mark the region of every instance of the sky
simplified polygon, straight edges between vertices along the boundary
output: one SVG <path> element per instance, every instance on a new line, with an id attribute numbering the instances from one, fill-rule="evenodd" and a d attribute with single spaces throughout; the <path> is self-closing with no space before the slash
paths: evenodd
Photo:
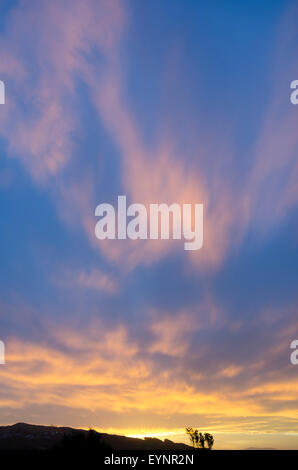
<path id="1" fill-rule="evenodd" d="M 86 0 L 3 0 L 0 4 L 0 78 L 5 84 L 5 104 L 0 106 L 0 338 L 5 344 L 5 364 L 0 366 L 0 425 L 24 422 L 82 427 L 129 435 L 160 435 L 182 440 L 184 427 L 191 426 L 215 434 L 215 448 L 273 447 L 298 449 L 298 367 L 290 363 L 290 343 L 298 337 L 298 252 L 297 248 L 298 230 L 298 108 L 290 102 L 290 83 L 298 77 L 297 1 L 277 0 L 269 2 L 150 0 Z M 95 236 L 95 206 L 104 202 L 116 205 L 118 195 L 125 195 L 130 203 L 202 203 L 204 207 L 204 244 L 199 251 L 184 251 L 182 240 L 98 240 Z"/>

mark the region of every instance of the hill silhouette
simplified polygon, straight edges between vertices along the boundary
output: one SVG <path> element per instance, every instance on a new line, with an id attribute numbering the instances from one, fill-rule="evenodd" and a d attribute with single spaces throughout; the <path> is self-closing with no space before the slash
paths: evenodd
<path id="1" fill-rule="evenodd" d="M 84 439 L 88 439 L 89 431 L 81 429 L 76 429 L 68 427 L 44 426 L 24 423 L 17 423 L 10 426 L 0 426 L 0 450 L 48 450 L 61 447 L 71 443 L 76 443 L 76 447 L 80 445 Z M 142 439 L 96 432 L 92 431 L 94 437 L 101 445 L 116 451 L 128 450 L 159 450 L 164 451 L 185 450 L 183 451 L 191 450 L 191 447 L 183 443 L 175 443 L 167 439 L 162 440 L 155 438 L 148 438 Z"/>
<path id="2" fill-rule="evenodd" d="M 7 461 L 14 466 L 30 464 L 30 468 L 40 468 L 45 465 L 61 468 L 68 468 L 73 465 L 83 467 L 94 466 L 94 462 L 100 466 L 106 463 L 105 459 L 124 459 L 124 463 L 129 459 L 138 460 L 137 468 L 148 468 L 148 460 L 153 453 L 154 459 L 170 459 L 174 454 L 183 460 L 187 454 L 193 460 L 193 467 L 207 465 L 218 466 L 236 464 L 240 466 L 244 462 L 248 465 L 263 464 L 267 466 L 272 462 L 276 466 L 292 461 L 298 455 L 298 451 L 238 450 L 223 451 L 219 450 L 196 449 L 183 443 L 175 443 L 167 439 L 148 438 L 142 439 L 96 432 L 92 430 L 85 430 L 66 427 L 44 426 L 20 423 L 9 426 L 0 426 L 0 456 L 1 462 Z M 134 467 L 128 464 L 127 468 Z"/>

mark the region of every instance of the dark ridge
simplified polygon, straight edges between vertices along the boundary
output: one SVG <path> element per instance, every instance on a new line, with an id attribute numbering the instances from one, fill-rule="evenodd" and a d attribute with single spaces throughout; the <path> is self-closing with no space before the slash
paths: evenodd
<path id="1" fill-rule="evenodd" d="M 38 425 L 23 423 L 17 423 L 10 426 L 0 426 L 0 450 L 49 450 L 55 447 L 59 447 L 63 444 L 63 440 L 68 436 L 74 439 L 83 436 L 87 439 L 89 431 L 80 429 L 76 429 L 68 427 L 62 427 Z M 94 436 L 100 440 L 101 444 L 105 445 L 114 450 L 191 450 L 191 447 L 182 443 L 175 443 L 167 439 L 163 441 L 156 438 L 148 438 L 142 439 L 104 433 L 100 433 L 93 431 Z"/>

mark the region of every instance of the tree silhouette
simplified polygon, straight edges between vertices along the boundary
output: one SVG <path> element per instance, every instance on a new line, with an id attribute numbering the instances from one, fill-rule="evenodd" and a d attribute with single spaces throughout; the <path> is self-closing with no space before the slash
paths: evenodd
<path id="1" fill-rule="evenodd" d="M 186 428 L 186 433 L 187 433 L 189 437 L 191 442 L 192 442 L 193 447 L 197 447 L 198 439 L 198 430 L 190 427 Z"/>
<path id="2" fill-rule="evenodd" d="M 212 449 L 214 442 L 214 437 L 209 433 L 205 433 L 204 436 L 205 436 L 205 440 L 207 443 L 209 450 L 213 450 Z"/>
<path id="3" fill-rule="evenodd" d="M 205 443 L 206 441 L 209 450 L 213 450 L 212 449 L 214 442 L 214 437 L 209 433 L 204 433 L 204 434 L 198 431 L 198 429 L 190 428 L 192 427 L 189 427 L 185 428 L 186 433 L 189 437 L 192 444 L 194 448 L 203 449 L 205 449 Z"/>
<path id="4" fill-rule="evenodd" d="M 200 432 L 198 436 L 198 444 L 200 448 L 204 449 L 205 447 L 205 439 L 204 435 Z"/>

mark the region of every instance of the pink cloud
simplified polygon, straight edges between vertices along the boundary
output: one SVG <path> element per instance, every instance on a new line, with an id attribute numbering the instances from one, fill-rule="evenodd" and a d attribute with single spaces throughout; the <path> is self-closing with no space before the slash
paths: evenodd
<path id="1" fill-rule="evenodd" d="M 54 282 L 64 287 L 77 289 L 79 287 L 83 289 L 91 289 L 104 292 L 111 294 L 115 293 L 119 288 L 117 280 L 111 276 L 105 273 L 101 270 L 99 268 L 87 271 L 81 270 L 72 270 L 64 269 L 58 270 L 54 278 Z"/>
<path id="2" fill-rule="evenodd" d="M 85 61 L 84 55 L 89 53 L 94 44 L 105 54 L 111 54 L 123 25 L 123 11 L 120 3 L 116 0 L 98 2 L 91 0 L 87 2 L 71 1 L 62 2 L 54 0 L 50 2 L 44 1 L 21 2 L 10 15 L 6 33 L 1 39 L 0 73 L 9 84 L 8 90 L 14 89 L 15 97 L 8 95 L 5 111 L 1 116 L 1 134 L 9 141 L 9 150 L 20 158 L 37 182 L 44 182 L 47 178 L 60 172 L 70 159 L 73 151 L 72 135 L 79 125 L 78 118 L 74 111 L 76 74 L 80 71 Z"/>
<path id="3" fill-rule="evenodd" d="M 139 264 L 151 264 L 177 250 L 177 243 L 142 241 L 133 242 L 109 241 L 98 243 L 94 235 L 94 189 L 97 182 L 87 168 L 82 167 L 82 181 L 64 182 L 62 169 L 71 166 L 75 145 L 73 135 L 80 127 L 77 105 L 76 78 L 79 77 L 88 84 L 94 105 L 100 118 L 118 146 L 122 161 L 122 179 L 123 189 L 132 202 L 204 203 L 204 247 L 198 252 L 187 253 L 196 268 L 215 269 L 221 265 L 227 254 L 241 242 L 249 224 L 253 221 L 257 227 L 270 227 L 281 219 L 289 208 L 297 203 L 296 177 L 298 170 L 294 156 L 297 145 L 294 108 L 286 109 L 286 117 L 281 119 L 280 103 L 278 71 L 276 81 L 277 87 L 252 160 L 252 171 L 247 174 L 242 189 L 233 187 L 227 174 L 214 168 L 214 178 L 207 182 L 203 164 L 199 172 L 191 157 L 189 166 L 184 165 L 189 156 L 177 154 L 174 134 L 162 135 L 153 152 L 143 141 L 137 119 L 131 112 L 123 91 L 126 77 L 121 66 L 119 46 L 127 21 L 126 9 L 121 1 L 91 1 L 85 2 L 34 1 L 29 4 L 23 1 L 11 14 L 6 32 L 1 39 L 2 57 L 0 71 L 14 89 L 15 97 L 9 97 L 4 112 L 1 116 L 1 135 L 7 139 L 10 152 L 22 161 L 37 183 L 45 184 L 54 197 L 60 215 L 69 222 L 79 221 L 93 247 L 101 250 L 110 261 L 130 269 Z M 235 157 L 232 143 L 224 143 L 220 159 L 229 162 Z M 88 55 L 95 47 L 105 60 L 92 63 L 88 62 Z M 276 212 L 269 214 L 265 194 L 268 190 L 275 202 Z M 200 160 L 208 145 L 199 141 L 193 145 Z M 281 192 L 274 181 L 282 170 L 286 172 L 285 182 Z M 295 28 L 293 22 L 287 23 L 288 29 Z M 28 59 L 28 49 L 32 55 Z"/>

